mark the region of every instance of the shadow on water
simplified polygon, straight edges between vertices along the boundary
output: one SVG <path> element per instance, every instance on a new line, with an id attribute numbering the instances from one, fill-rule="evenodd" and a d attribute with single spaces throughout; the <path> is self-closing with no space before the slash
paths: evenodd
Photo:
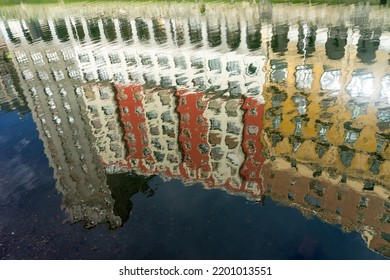
<path id="1" fill-rule="evenodd" d="M 133 207 L 133 204 L 131 200 L 132 196 L 140 192 L 141 192 L 147 197 L 154 196 L 155 190 L 150 188 L 148 182 L 152 177 L 141 176 L 134 174 L 125 173 L 123 174 L 111 174 L 107 175 L 107 183 L 111 191 L 111 194 L 115 202 L 113 209 L 115 214 L 121 218 L 122 224 L 128 221 L 130 213 Z"/>

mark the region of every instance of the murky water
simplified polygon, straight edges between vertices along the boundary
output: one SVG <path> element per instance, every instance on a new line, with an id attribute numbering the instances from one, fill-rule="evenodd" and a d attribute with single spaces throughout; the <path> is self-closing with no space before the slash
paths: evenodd
<path id="1" fill-rule="evenodd" d="M 121 4 L 21 6 L 0 8 L 1 81 L 0 86 L 0 256 L 4 259 L 66 258 L 113 259 L 379 259 L 390 256 L 390 54 L 390 21 L 387 7 L 362 5 L 348 6 L 196 3 L 176 4 Z"/>

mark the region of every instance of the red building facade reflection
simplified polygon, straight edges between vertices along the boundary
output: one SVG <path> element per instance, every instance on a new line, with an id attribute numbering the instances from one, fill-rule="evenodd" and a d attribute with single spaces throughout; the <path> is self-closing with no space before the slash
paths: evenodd
<path id="1" fill-rule="evenodd" d="M 126 160 L 128 168 L 140 174 L 150 175 L 157 174 L 171 178 L 181 178 L 185 183 L 202 182 L 206 188 L 222 188 L 231 193 L 239 194 L 258 201 L 263 195 L 262 188 L 261 169 L 265 159 L 262 154 L 261 136 L 263 111 L 264 105 L 254 97 L 245 97 L 237 98 L 234 102 L 202 92 L 192 92 L 186 89 L 171 90 L 168 97 L 174 100 L 164 109 L 161 102 L 161 93 L 157 90 L 146 92 L 141 85 L 115 86 L 119 111 L 119 117 L 124 133 L 124 141 L 127 152 Z M 175 130 L 167 128 L 163 123 L 167 121 L 174 126 Z M 218 106 L 217 110 L 211 106 Z"/>

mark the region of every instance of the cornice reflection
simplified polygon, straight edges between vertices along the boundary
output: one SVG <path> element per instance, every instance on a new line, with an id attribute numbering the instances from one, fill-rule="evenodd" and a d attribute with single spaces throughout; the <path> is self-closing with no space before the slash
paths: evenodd
<path id="1" fill-rule="evenodd" d="M 177 16 L 164 17 L 149 16 L 141 7 L 143 17 L 133 16 L 130 10 L 100 17 L 96 13 L 85 16 L 71 15 L 1 21 L 0 27 L 27 100 L 58 182 L 57 188 L 63 195 L 63 205 L 73 222 L 83 221 L 88 228 L 105 222 L 115 229 L 128 219 L 132 206 L 129 198 L 140 191 L 148 196 L 154 193 L 147 183 L 150 176 L 158 175 L 168 178 L 178 178 L 189 184 L 201 181 L 205 188 L 219 188 L 255 201 L 262 201 L 267 196 L 320 217 L 328 222 L 341 224 L 343 228 L 362 232 L 371 248 L 389 256 L 389 171 L 389 101 L 390 93 L 389 50 L 390 34 L 373 21 L 360 21 L 366 11 L 353 8 L 360 13 L 343 20 L 315 19 L 322 15 L 323 7 L 311 7 L 315 18 L 280 20 L 289 8 L 255 9 L 246 7 L 241 11 L 211 9 L 205 16 L 198 10 L 178 5 L 175 9 Z M 261 13 L 269 15 L 263 19 L 259 18 Z"/>

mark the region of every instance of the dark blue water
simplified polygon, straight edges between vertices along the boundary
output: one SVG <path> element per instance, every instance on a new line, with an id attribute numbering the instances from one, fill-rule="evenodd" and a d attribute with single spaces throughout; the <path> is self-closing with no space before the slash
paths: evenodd
<path id="1" fill-rule="evenodd" d="M 308 219 L 295 209 L 279 205 L 269 198 L 261 205 L 219 190 L 206 190 L 199 184 L 185 186 L 178 180 L 165 181 L 158 177 L 151 179 L 148 186 L 155 191 L 153 196 L 148 197 L 140 192 L 132 197 L 133 209 L 128 221 L 119 229 L 109 230 L 104 224 L 87 231 L 81 224 L 70 225 L 66 214 L 61 209 L 61 195 L 56 191 L 52 168 L 49 165 L 30 114 L 20 119 L 16 112 L 0 112 L 0 159 L 1 181 L 0 204 L 0 259 L 384 259 L 380 255 L 368 249 L 359 233 L 345 233 L 337 226 L 326 223 L 316 218 Z"/>

